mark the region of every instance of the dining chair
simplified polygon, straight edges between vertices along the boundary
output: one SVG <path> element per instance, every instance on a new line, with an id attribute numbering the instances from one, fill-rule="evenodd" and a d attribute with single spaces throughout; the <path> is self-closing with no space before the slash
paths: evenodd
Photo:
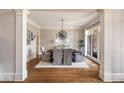
<path id="1" fill-rule="evenodd" d="M 53 64 L 56 65 L 62 65 L 62 51 L 64 50 L 60 49 L 53 49 Z"/>
<path id="2" fill-rule="evenodd" d="M 64 49 L 64 57 L 63 64 L 66 65 L 71 65 L 72 63 L 72 49 Z"/>

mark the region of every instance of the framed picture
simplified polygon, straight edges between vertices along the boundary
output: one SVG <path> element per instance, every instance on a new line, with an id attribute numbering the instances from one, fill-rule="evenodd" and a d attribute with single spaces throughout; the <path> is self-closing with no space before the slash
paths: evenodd
<path id="1" fill-rule="evenodd" d="M 31 40 L 32 42 L 35 38 L 35 36 L 33 32 L 31 32 Z"/>
<path id="2" fill-rule="evenodd" d="M 27 30 L 27 45 L 30 45 L 31 43 L 31 31 L 29 30 Z"/>

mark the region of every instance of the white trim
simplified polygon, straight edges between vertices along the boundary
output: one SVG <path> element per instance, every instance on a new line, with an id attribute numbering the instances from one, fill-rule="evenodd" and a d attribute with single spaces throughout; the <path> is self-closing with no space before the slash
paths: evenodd
<path id="1" fill-rule="evenodd" d="M 98 9 L 30 9 L 30 11 L 32 14 L 44 12 L 98 12 L 100 10 Z"/>
<path id="2" fill-rule="evenodd" d="M 20 73 L 0 73 L 0 81 L 23 81 L 25 80 L 21 78 L 24 76 Z"/>
<path id="3" fill-rule="evenodd" d="M 101 70 L 99 73 L 99 77 L 105 82 L 112 82 L 111 75 L 111 73 L 103 73 Z"/>
<path id="4" fill-rule="evenodd" d="M 87 54 L 87 29 L 85 29 L 85 45 L 84 43 L 85 49 L 85 57 Z"/>
<path id="5" fill-rule="evenodd" d="M 0 73 L 0 81 L 14 81 L 14 73 Z"/>
<path id="6" fill-rule="evenodd" d="M 12 15 L 16 13 L 12 10 L 14 9 L 0 9 L 0 17 L 2 15 L 3 16 L 8 15 Z"/>
<path id="7" fill-rule="evenodd" d="M 93 27 L 91 26 L 100 22 L 100 20 L 99 16 L 96 16 L 96 17 L 85 25 L 85 28 Z"/>
<path id="8" fill-rule="evenodd" d="M 16 73 L 14 74 L 15 78 L 14 81 L 24 81 L 23 75 L 20 73 Z"/>
<path id="9" fill-rule="evenodd" d="M 124 73 L 112 73 L 112 81 L 124 81 Z"/>
<path id="10" fill-rule="evenodd" d="M 83 28 L 84 27 L 78 28 L 80 27 L 72 27 L 71 25 L 69 26 L 68 24 L 68 27 L 64 27 L 64 30 L 68 31 L 69 30 L 82 30 Z M 54 30 L 58 30 L 57 31 L 61 29 L 58 27 L 46 27 L 48 28 L 44 27 L 39 28 L 42 30 L 48 31 L 46 30 L 52 30 L 50 29 Z"/>
<path id="11" fill-rule="evenodd" d="M 22 81 L 22 80 L 21 77 L 22 79 L 22 74 L 20 73 L 0 73 L 0 81 Z"/>
<path id="12" fill-rule="evenodd" d="M 26 51 L 27 47 L 26 42 L 27 41 L 26 37 L 27 33 L 27 14 L 29 14 L 27 10 L 21 10 L 23 9 L 19 10 L 16 10 L 16 62 L 15 67 L 16 65 L 15 73 L 20 73 L 15 75 L 15 80 L 25 80 L 23 79 L 27 77 L 27 63 L 26 65 L 27 61 Z"/>
<path id="13" fill-rule="evenodd" d="M 14 10 L 16 14 L 16 16 L 18 16 L 27 15 L 31 13 L 27 10 L 25 9 L 14 9 Z"/>
<path id="14" fill-rule="evenodd" d="M 112 82 L 112 77 L 111 73 L 105 73 L 103 74 L 104 78 L 104 82 Z"/>
<path id="15" fill-rule="evenodd" d="M 99 64 L 100 64 L 99 60 L 92 56 L 87 54 L 86 56 L 90 59 L 94 61 Z"/>
<path id="16" fill-rule="evenodd" d="M 99 75 L 99 77 L 105 82 L 111 82 L 120 81 L 124 81 L 124 73 L 102 73 L 100 70 Z"/>
<path id="17" fill-rule="evenodd" d="M 100 53 L 99 54 L 100 50 L 100 22 L 99 21 L 95 24 L 98 24 L 89 28 L 89 29 L 91 36 L 91 55 L 90 56 L 87 52 L 87 35 L 88 37 L 87 33 L 88 29 L 85 29 L 85 56 L 86 56 L 97 63 L 101 64 L 99 63 L 100 57 L 99 59 Z M 97 33 L 98 39 L 97 40 L 98 54 L 98 58 L 96 58 L 92 56 L 91 57 L 92 53 L 92 48 L 93 42 L 92 41 L 93 35 L 93 31 L 96 29 L 98 29 L 98 35 Z"/>
<path id="18" fill-rule="evenodd" d="M 97 43 L 98 51 L 98 60 L 100 60 L 100 42 L 101 38 L 100 40 L 101 37 L 100 32 L 101 34 L 100 28 L 100 24 L 99 22 L 98 33 L 98 37 L 97 41 L 98 45 Z"/>
<path id="19" fill-rule="evenodd" d="M 40 29 L 40 26 L 33 21 L 29 18 L 27 18 L 27 20 L 28 24 L 29 24 L 39 29 Z"/>

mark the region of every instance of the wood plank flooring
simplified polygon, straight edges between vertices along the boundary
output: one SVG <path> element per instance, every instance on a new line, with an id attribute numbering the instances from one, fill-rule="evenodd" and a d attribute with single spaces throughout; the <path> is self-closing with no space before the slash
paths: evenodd
<path id="1" fill-rule="evenodd" d="M 98 65 L 95 63 L 91 61 L 86 58 L 85 59 L 86 63 L 87 62 L 90 67 L 91 68 L 33 68 L 27 67 L 31 69 L 28 69 L 28 78 L 23 82 L 28 83 L 96 83 L 103 82 L 98 78 L 99 72 L 99 65 Z M 39 61 L 38 59 L 35 61 Z"/>

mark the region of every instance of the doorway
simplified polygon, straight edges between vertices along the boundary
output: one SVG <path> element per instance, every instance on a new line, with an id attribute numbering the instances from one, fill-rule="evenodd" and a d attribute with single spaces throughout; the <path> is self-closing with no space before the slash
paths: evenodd
<path id="1" fill-rule="evenodd" d="M 77 68 L 76 69 L 69 69 L 68 67 L 67 69 L 58 69 L 58 68 L 53 68 L 53 69 L 51 69 L 50 68 L 49 69 L 47 68 L 45 69 L 43 68 L 41 69 L 41 68 L 34 68 L 33 72 L 30 72 L 31 75 L 34 76 L 34 77 L 30 77 L 32 79 L 37 77 L 37 80 L 35 82 L 47 82 L 47 81 L 45 81 L 45 78 L 42 78 L 42 75 L 45 77 L 47 77 L 47 79 L 49 79 L 50 82 L 57 82 L 55 80 L 51 80 L 51 78 L 48 78 L 48 77 L 53 77 L 56 78 L 56 76 L 59 76 L 60 74 L 59 74 L 59 70 L 61 72 L 63 71 L 63 74 L 60 75 L 64 75 L 62 77 L 65 77 L 67 81 L 67 78 L 69 78 L 68 82 L 70 82 L 71 79 L 74 79 L 73 83 L 76 80 L 78 81 L 78 79 L 75 78 L 71 78 L 72 76 L 76 77 L 76 76 L 78 76 L 76 72 L 79 72 L 81 76 L 83 73 L 86 73 L 85 71 L 86 71 L 86 69 L 77 69 Z M 88 47 L 87 47 L 89 49 L 89 51 L 88 50 L 86 52 L 87 54 L 90 54 L 90 56 L 93 56 L 94 57 L 94 59 L 99 59 L 99 45 L 98 45 L 98 41 L 95 41 L 99 39 L 96 39 L 97 38 L 97 35 L 98 33 L 97 32 L 98 29 L 95 29 L 93 31 L 90 31 L 92 27 L 86 30 L 89 31 L 90 33 L 88 37 L 89 37 L 89 43 L 86 44 Z M 40 43 L 39 43 L 39 39 L 38 39 L 40 37 L 36 36 L 36 55 L 38 56 L 40 47 L 39 46 Z M 92 66 L 91 66 L 91 69 L 90 70 L 89 69 L 87 70 L 88 72 L 87 72 L 88 75 L 90 73 L 93 75 L 94 73 L 92 73 L 92 71 L 95 72 L 96 71 L 96 73 L 98 74 L 99 71 L 97 70 L 97 71 L 96 70 L 95 71 L 93 71 L 94 67 L 93 67 L 93 69 L 92 69 Z M 43 22 L 41 16 L 43 16 L 44 13 L 42 13 L 42 11 L 38 15 L 40 15 L 40 17 L 39 18 L 41 18 L 40 20 L 41 20 L 41 22 Z M 65 82 L 63 81 L 64 80 L 64 78 L 61 78 L 61 80 L 58 80 L 58 82 L 60 81 L 60 82 Z M 88 82 L 83 80 L 83 76 L 81 77 L 82 78 L 82 80 L 80 80 L 81 82 Z M 41 76 L 41 79 L 44 79 L 44 80 L 41 80 L 41 81 L 39 80 L 39 81 L 37 81 L 40 77 Z M 33 16 L 33 14 L 32 14 L 32 18 L 37 18 L 39 16 L 35 17 L 35 16 Z M 38 73 L 40 73 L 41 70 L 41 73 L 43 72 L 44 73 L 44 75 L 42 74 L 42 75 L 40 75 Z M 89 65 L 92 65 L 90 63 L 91 63 L 89 60 L 86 59 L 88 61 Z M 68 76 L 66 75 L 67 74 L 70 73 L 72 75 Z M 82 10 L 82 13 L 85 13 L 85 12 L 83 12 L 83 10 Z M 46 20 L 46 23 L 49 23 L 49 22 L 47 22 L 47 20 Z M 45 33 L 43 28 L 43 32 Z M 97 75 L 97 79 L 99 76 Z M 75 73 L 71 72 L 74 71 Z M 66 71 L 69 71 L 66 73 Z M 47 16 L 50 17 L 46 14 Z M 66 13 L 68 13 L 67 11 Z M 53 19 L 51 19 L 52 21 Z M 57 26 L 57 24 L 55 26 Z M 52 74 L 51 72 L 53 72 Z M 35 75 L 33 75 L 35 73 Z M 56 13 L 57 14 L 58 12 Z M 46 29 L 47 32 L 47 29 Z M 81 74 L 80 71 L 81 71 Z M 46 74 L 49 73 L 49 74 Z M 89 78 L 89 77 L 86 77 Z M 41 35 L 43 35 L 41 34 Z M 89 44 L 89 46 L 88 45 Z M 84 72 L 82 73 L 82 72 Z M 66 16 L 66 15 L 65 15 Z M 50 31 L 51 32 L 51 31 Z M 50 33 L 49 33 L 50 34 Z M 88 38 L 87 39 L 88 39 Z M 42 39 L 43 40 L 43 39 Z M 65 74 L 66 73 L 66 74 Z M 56 75 L 55 75 L 56 74 Z M 64 74 L 65 74 L 65 75 Z M 39 75 L 39 76 L 38 76 Z M 47 76 L 48 75 L 48 76 Z M 35 77 L 36 76 L 36 77 Z M 94 76 L 93 76 L 94 77 Z M 59 78 L 58 78 L 59 79 Z M 89 80 L 90 80 L 90 79 Z"/>

